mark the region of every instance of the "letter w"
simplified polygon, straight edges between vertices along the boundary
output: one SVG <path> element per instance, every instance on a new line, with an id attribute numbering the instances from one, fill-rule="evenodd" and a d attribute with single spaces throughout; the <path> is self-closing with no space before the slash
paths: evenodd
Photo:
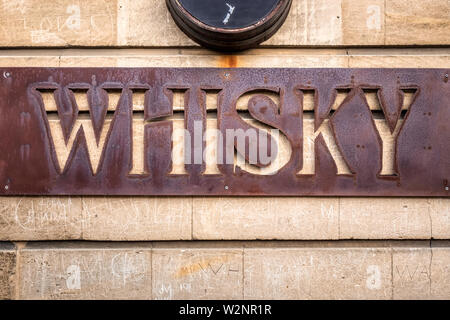
<path id="1" fill-rule="evenodd" d="M 111 128 L 112 119 L 106 119 L 107 111 L 116 109 L 117 105 L 113 103 L 108 107 L 108 94 L 102 89 L 94 88 L 88 99 L 88 91 L 66 92 L 65 93 L 59 92 L 59 98 L 57 92 L 42 91 L 41 94 L 47 115 L 50 134 L 50 142 L 54 147 L 57 164 L 57 171 L 61 174 L 69 169 L 70 163 L 69 159 L 73 157 L 76 149 L 76 141 L 81 138 L 83 132 L 85 140 L 77 143 L 85 143 L 88 153 L 90 163 L 93 174 L 97 174 L 108 135 Z M 57 100 L 68 106 L 70 110 L 63 110 L 57 107 Z M 68 126 L 64 119 L 66 115 L 71 115 L 75 120 Z M 58 111 L 58 119 L 52 117 L 49 113 Z M 75 103 L 78 108 L 78 111 L 73 111 Z M 102 110 L 94 110 L 94 108 L 99 108 Z M 90 111 L 86 114 L 84 111 Z"/>

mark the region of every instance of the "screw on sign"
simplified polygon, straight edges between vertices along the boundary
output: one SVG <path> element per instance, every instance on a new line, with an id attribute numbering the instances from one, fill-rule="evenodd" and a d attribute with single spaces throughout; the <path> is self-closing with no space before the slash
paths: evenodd
<path id="1" fill-rule="evenodd" d="M 181 30 L 186 33 L 189 37 L 201 45 L 215 50 L 228 51 L 242 50 L 254 47 L 274 35 L 284 22 L 289 12 L 291 6 L 292 0 L 254 0 L 250 1 L 240 0 L 210 0 L 206 1 L 192 0 L 166 0 L 167 6 L 174 20 Z"/>

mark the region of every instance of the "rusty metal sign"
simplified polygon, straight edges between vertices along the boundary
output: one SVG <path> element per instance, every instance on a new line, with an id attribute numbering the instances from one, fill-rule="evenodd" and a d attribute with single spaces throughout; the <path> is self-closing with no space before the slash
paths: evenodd
<path id="1" fill-rule="evenodd" d="M 449 196 L 450 166 L 450 93 L 449 70 L 439 69 L 235 69 L 133 68 L 0 68 L 0 195 L 264 195 L 365 196 Z M 175 132 L 181 133 L 181 143 L 176 143 Z"/>

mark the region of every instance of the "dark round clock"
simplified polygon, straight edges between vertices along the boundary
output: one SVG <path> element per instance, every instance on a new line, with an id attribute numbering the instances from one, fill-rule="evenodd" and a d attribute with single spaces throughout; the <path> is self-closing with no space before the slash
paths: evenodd
<path id="1" fill-rule="evenodd" d="M 166 0 L 168 8 L 176 24 L 192 39 L 203 46 L 217 50 L 226 51 L 244 50 L 255 46 L 271 37 L 281 26 L 284 22 L 288 14 L 292 0 Z"/>

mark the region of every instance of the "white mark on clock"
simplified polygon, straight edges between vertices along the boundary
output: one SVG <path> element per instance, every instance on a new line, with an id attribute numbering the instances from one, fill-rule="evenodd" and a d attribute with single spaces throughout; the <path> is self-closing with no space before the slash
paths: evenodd
<path id="1" fill-rule="evenodd" d="M 229 9 L 227 14 L 224 20 L 223 21 L 224 24 L 226 24 L 230 21 L 229 20 L 235 9 L 235 6 L 229 5 L 231 4 L 226 3 L 226 5 L 227 5 Z"/>

